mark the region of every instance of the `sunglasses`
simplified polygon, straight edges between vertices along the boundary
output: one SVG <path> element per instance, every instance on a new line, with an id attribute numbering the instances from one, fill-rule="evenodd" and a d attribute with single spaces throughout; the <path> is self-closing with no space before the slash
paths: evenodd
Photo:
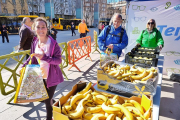
<path id="1" fill-rule="evenodd" d="M 152 24 L 153 26 L 154 22 L 148 22 L 148 25 Z"/>

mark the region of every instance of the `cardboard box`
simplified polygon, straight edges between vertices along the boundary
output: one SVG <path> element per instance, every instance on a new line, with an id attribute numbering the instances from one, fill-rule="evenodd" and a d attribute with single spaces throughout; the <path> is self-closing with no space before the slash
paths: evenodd
<path id="1" fill-rule="evenodd" d="M 62 113 L 61 112 L 61 107 L 65 102 L 66 104 L 66 102 L 70 97 L 71 96 L 75 95 L 75 94 L 85 88 L 86 84 L 87 83 L 80 83 L 82 82 L 78 83 L 72 87 L 72 89 L 66 96 L 62 96 L 58 101 L 53 104 L 53 120 L 61 120 L 59 119 L 64 120 L 70 120 L 67 116 Z M 141 98 L 134 96 L 133 96 L 129 98 L 124 97 L 120 97 L 123 98 L 125 100 L 134 100 L 140 103 L 141 105 Z M 153 104 L 152 105 L 153 101 L 152 98 L 153 98 L 152 96 L 148 96 L 148 97 L 151 101 L 151 108 Z M 92 92 L 93 91 L 95 90 L 93 86 L 91 88 Z M 151 112 L 151 120 L 152 120 L 152 110 Z M 114 96 L 113 94 L 110 95 Z M 108 94 L 107 92 L 106 94 Z"/>
<path id="2" fill-rule="evenodd" d="M 98 88 L 103 90 L 113 92 L 117 94 L 121 94 L 123 93 L 130 94 L 127 96 L 137 95 L 141 94 L 143 92 L 144 94 L 148 92 L 151 93 L 148 95 L 153 95 L 153 97 L 156 93 L 157 84 L 158 80 L 158 75 L 152 79 L 150 79 L 146 81 L 135 81 L 138 83 L 134 83 L 121 80 L 118 80 L 110 76 L 103 71 L 103 68 L 98 68 L 97 73 Z M 128 64 L 126 63 L 115 61 L 111 61 L 107 63 L 103 67 L 113 63 L 119 64 L 120 66 L 124 66 Z M 155 68 L 157 71 L 158 74 L 158 69 L 156 66 Z M 129 64 L 127 65 L 131 66 L 133 65 Z"/>

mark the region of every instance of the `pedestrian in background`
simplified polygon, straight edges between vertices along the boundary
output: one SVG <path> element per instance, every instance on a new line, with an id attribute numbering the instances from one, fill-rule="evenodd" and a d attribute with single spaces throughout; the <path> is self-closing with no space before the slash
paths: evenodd
<path id="1" fill-rule="evenodd" d="M 55 41 L 57 37 L 57 33 L 58 33 L 56 29 L 53 28 L 53 25 L 50 25 L 51 29 L 49 30 L 49 34 Z"/>
<path id="2" fill-rule="evenodd" d="M 42 73 L 43 77 L 43 81 L 45 85 L 49 98 L 45 100 L 44 100 L 46 108 L 46 120 L 52 120 L 52 110 L 53 98 L 52 100 L 55 91 L 58 84 L 64 81 L 61 70 L 59 66 L 59 63 L 60 65 L 62 61 L 61 56 L 61 51 L 59 46 L 57 42 L 51 37 L 47 35 L 48 32 L 47 23 L 45 19 L 41 17 L 37 17 L 39 18 L 36 18 L 33 25 L 33 29 L 35 32 L 37 36 L 37 37 L 34 38 L 32 43 L 31 46 L 31 54 L 35 54 L 34 55 L 32 58 L 32 64 L 38 64 L 37 58 L 38 59 L 40 60 L 40 66 Z M 23 66 L 23 67 L 28 64 L 31 58 L 29 58 L 25 63 Z"/>
<path id="3" fill-rule="evenodd" d="M 28 17 L 24 17 L 22 23 L 22 25 L 19 32 L 20 40 L 20 48 L 18 49 L 23 50 L 29 50 L 31 46 L 31 43 L 33 39 L 34 35 L 33 30 L 32 32 L 31 27 L 33 23 L 33 21 Z M 28 53 L 26 56 L 26 59 L 30 58 L 29 57 Z"/>
<path id="4" fill-rule="evenodd" d="M 84 19 L 82 19 L 82 21 L 78 26 L 78 31 L 80 34 L 80 38 L 85 37 L 86 37 L 86 31 L 90 32 L 90 30 L 88 29 Z"/>
<path id="5" fill-rule="evenodd" d="M 72 35 L 73 37 L 73 32 L 76 36 L 75 30 L 75 26 L 73 22 L 72 21 L 71 26 Z"/>
<path id="6" fill-rule="evenodd" d="M 102 28 L 102 24 L 101 22 L 98 26 L 99 32 L 100 35 Z"/>
<path id="7" fill-rule="evenodd" d="M 105 25 L 103 23 L 102 26 L 102 31 L 104 29 Z"/>
<path id="8" fill-rule="evenodd" d="M 9 43 L 8 32 L 7 34 L 8 30 L 6 26 L 4 25 L 6 24 L 3 24 L 1 30 L 2 40 L 3 44 L 5 42 L 4 39 L 5 36 L 7 43 Z"/>

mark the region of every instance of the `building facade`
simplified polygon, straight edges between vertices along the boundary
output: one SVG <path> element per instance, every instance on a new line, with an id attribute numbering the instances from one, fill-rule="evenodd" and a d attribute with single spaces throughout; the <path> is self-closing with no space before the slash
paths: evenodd
<path id="1" fill-rule="evenodd" d="M 107 5 L 107 19 L 111 19 L 111 17 L 112 17 L 114 13 L 120 13 L 121 14 L 123 19 L 126 19 L 126 1 L 119 1 L 121 2 L 109 3 Z"/>
<path id="2" fill-rule="evenodd" d="M 87 24 L 87 25 L 92 26 L 94 25 L 94 20 L 95 14 L 94 16 L 94 11 L 95 3 L 98 8 L 98 17 L 100 21 L 100 19 L 104 19 L 108 16 L 106 16 L 107 12 L 107 0 L 83 0 L 83 19 L 85 19 Z"/>
<path id="3" fill-rule="evenodd" d="M 71 19 L 75 18 L 76 14 L 76 0 L 54 0 L 54 9 L 55 17 L 59 17 L 67 19 Z"/>
<path id="4" fill-rule="evenodd" d="M 28 9 L 27 1 L 25 0 L 0 0 L 0 10 L 1 8 L 0 13 L 0 15 L 3 16 L 10 16 L 23 15 L 27 15 L 29 14 Z"/>

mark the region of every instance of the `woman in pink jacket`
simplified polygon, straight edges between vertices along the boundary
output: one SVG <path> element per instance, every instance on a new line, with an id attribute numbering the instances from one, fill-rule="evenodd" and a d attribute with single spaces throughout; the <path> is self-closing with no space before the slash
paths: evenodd
<path id="1" fill-rule="evenodd" d="M 35 19 L 33 26 L 33 31 L 34 29 L 37 36 L 37 37 L 34 38 L 32 43 L 31 46 L 31 54 L 35 53 L 34 54 L 34 56 L 32 58 L 32 64 L 38 64 L 37 58 L 38 59 L 40 59 L 40 67 L 42 72 L 43 78 L 43 79 L 49 98 L 44 101 L 46 106 L 47 116 L 46 120 L 52 120 L 52 109 L 53 99 L 52 99 L 56 88 L 58 84 L 64 81 L 61 70 L 60 71 L 59 63 L 60 65 L 62 61 L 61 56 L 61 51 L 59 46 L 58 45 L 58 44 L 52 37 L 48 36 L 48 34 L 47 23 L 45 19 L 41 17 L 39 17 Z M 30 57 L 25 63 L 23 66 L 27 65 L 29 63 Z"/>

